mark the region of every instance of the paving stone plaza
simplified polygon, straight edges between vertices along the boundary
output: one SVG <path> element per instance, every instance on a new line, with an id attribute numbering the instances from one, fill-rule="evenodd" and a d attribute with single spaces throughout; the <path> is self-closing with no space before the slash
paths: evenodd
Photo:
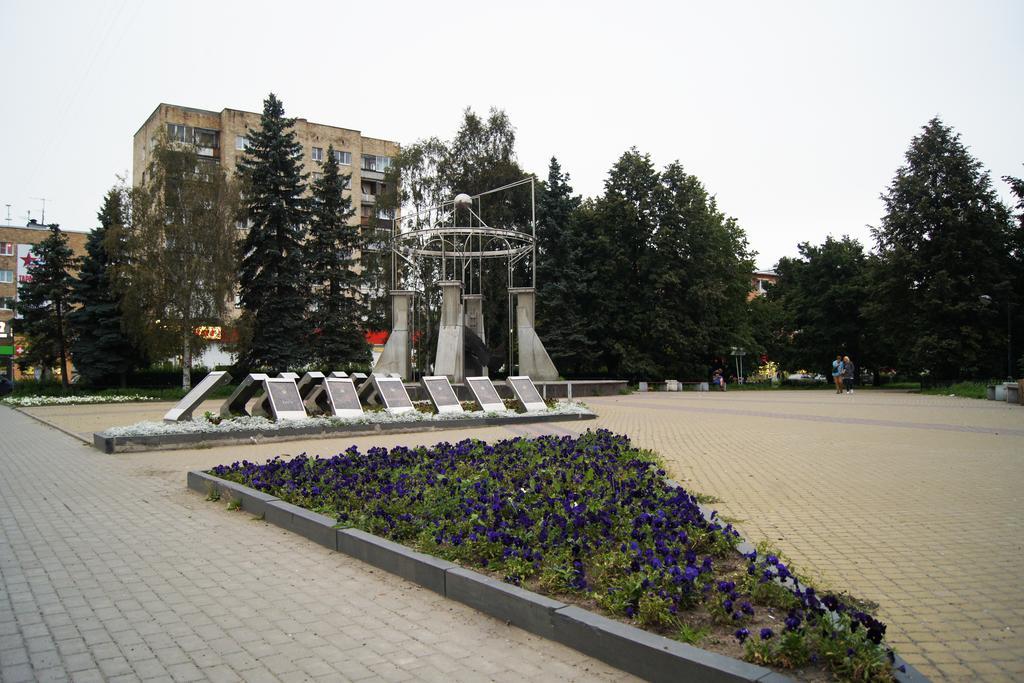
<path id="1" fill-rule="evenodd" d="M 429 592 L 186 490 L 185 473 L 194 468 L 303 452 L 331 455 L 351 445 L 411 445 L 472 437 L 490 440 L 605 427 L 663 455 L 669 474 L 692 489 L 719 499 L 716 506 L 751 541 L 769 540 L 823 587 L 833 587 L 878 604 L 890 644 L 932 680 L 1018 680 L 1024 677 L 1024 593 L 1021 494 L 1024 483 L 1024 409 L 1003 403 L 861 390 L 851 396 L 811 390 L 782 392 L 656 393 L 586 399 L 600 419 L 584 423 L 534 425 L 106 456 L 84 444 L 95 430 L 162 416 L 168 403 L 26 409 L 60 430 L 0 406 L 0 678 L 4 680 L 626 680 L 626 674 L 569 649 L 530 635 Z"/>

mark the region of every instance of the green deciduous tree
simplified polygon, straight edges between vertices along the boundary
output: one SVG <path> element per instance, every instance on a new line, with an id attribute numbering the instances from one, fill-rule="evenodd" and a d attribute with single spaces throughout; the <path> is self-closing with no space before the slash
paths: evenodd
<path id="1" fill-rule="evenodd" d="M 506 114 L 499 109 L 491 109 L 487 117 L 482 117 L 467 108 L 456 136 L 448 141 L 432 138 L 421 140 L 403 148 L 388 173 L 387 186 L 393 190 L 378 200 L 378 207 L 386 210 L 406 206 L 414 211 L 452 200 L 459 193 L 474 195 L 523 179 L 526 174 L 518 164 L 515 153 L 515 130 Z M 508 273 L 503 262 L 495 260 L 489 263 L 485 261 L 481 273 L 477 263 L 470 264 L 464 279 L 472 282 L 472 289 L 483 294 L 486 344 L 492 352 L 507 350 L 508 294 Z M 410 287 L 422 292 L 417 318 L 420 329 L 418 361 L 421 369 L 431 360 L 440 316 L 440 289 L 435 285 L 441 278 L 440 263 L 422 258 L 412 272 L 409 281 L 397 283 L 401 287 Z M 486 195 L 474 204 L 474 209 L 490 227 L 513 227 L 530 231 L 529 186 L 513 190 L 503 195 Z M 383 310 L 386 305 L 379 301 L 374 304 L 375 310 Z"/>
<path id="2" fill-rule="evenodd" d="M 902 370 L 928 372 L 934 377 L 949 379 L 976 377 L 997 373 L 1005 346 L 1005 309 L 1012 269 L 1008 210 L 997 198 L 988 175 L 951 128 L 935 117 L 913 138 L 902 165 L 882 198 L 887 211 L 879 226 L 872 230 L 879 260 L 871 281 L 868 313 L 878 334 L 888 342 L 887 357 Z M 995 305 L 985 306 L 979 303 L 983 294 L 993 298 Z"/>
<path id="3" fill-rule="evenodd" d="M 307 316 L 308 288 L 303 268 L 305 260 L 303 251 L 308 215 L 304 194 L 306 175 L 302 171 L 302 147 L 295 139 L 294 119 L 285 118 L 283 104 L 271 93 L 265 101 L 259 129 L 249 132 L 247 148 L 238 165 L 238 175 L 242 181 L 243 213 L 250 227 L 241 247 L 241 264 L 239 281 L 241 302 L 251 335 L 242 361 L 250 367 L 281 371 L 304 366 L 310 359 L 308 341 L 310 337 Z"/>
<path id="4" fill-rule="evenodd" d="M 34 259 L 27 271 L 31 280 L 20 285 L 18 310 L 22 318 L 20 329 L 29 345 L 19 364 L 37 364 L 48 370 L 59 362 L 61 370 L 61 382 L 64 389 L 68 388 L 68 343 L 70 336 L 68 321 L 74 278 L 71 272 L 77 268 L 78 262 L 70 247 L 66 236 L 55 223 L 48 227 L 51 234 L 33 248 Z"/>
<path id="5" fill-rule="evenodd" d="M 350 198 L 342 193 L 349 176 L 341 176 L 332 145 L 322 168 L 322 176 L 314 182 L 309 237 L 305 246 L 307 282 L 311 289 L 310 328 L 313 336 L 311 345 L 314 358 L 331 369 L 340 369 L 355 365 L 365 367 L 370 361 L 369 347 L 365 339 L 362 320 L 364 313 L 361 290 L 362 278 L 354 269 L 359 243 L 359 228 L 350 224 L 353 214 Z"/>
<path id="6" fill-rule="evenodd" d="M 113 261 L 107 246 L 108 232 L 123 230 L 128 210 L 129 192 L 122 183 L 108 190 L 98 215 L 100 225 L 90 233 L 86 243 L 86 253 L 73 289 L 72 302 L 78 306 L 67 315 L 72 332 L 71 350 L 76 368 L 81 376 L 92 385 L 99 385 L 116 379 L 121 387 L 126 387 L 128 372 L 142 363 L 141 352 L 128 336 L 122 314 L 120 298 L 113 285 Z"/>
<path id="7" fill-rule="evenodd" d="M 196 326 L 221 324 L 229 305 L 235 280 L 235 220 L 238 204 L 237 190 L 217 164 L 201 160 L 192 147 L 172 143 L 161 137 L 155 141 L 143 184 L 132 190 L 130 216 L 121 227 L 109 226 L 106 244 L 112 255 L 115 288 L 120 294 L 127 330 L 152 358 L 181 357 L 183 388 L 189 388 L 192 357 L 208 343 L 194 333 Z"/>
<path id="8" fill-rule="evenodd" d="M 761 345 L 777 361 L 790 370 L 801 369 L 828 374 L 830 363 L 838 353 L 849 355 L 857 366 L 870 367 L 873 361 L 866 353 L 865 339 L 868 335 L 863 319 L 862 309 L 866 300 L 866 281 L 868 258 L 860 242 L 847 236 L 837 239 L 829 236 L 822 245 L 812 245 L 806 242 L 798 244 L 799 258 L 783 257 L 777 265 L 778 282 L 770 288 L 759 308 L 768 327 L 759 327 Z M 778 314 L 771 309 L 781 312 L 781 321 Z"/>

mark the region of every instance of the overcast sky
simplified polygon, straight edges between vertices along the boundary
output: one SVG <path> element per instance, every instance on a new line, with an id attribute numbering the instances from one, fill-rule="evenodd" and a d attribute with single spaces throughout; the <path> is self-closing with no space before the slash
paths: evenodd
<path id="1" fill-rule="evenodd" d="M 12 224 L 39 217 L 46 197 L 46 220 L 72 229 L 91 228 L 104 191 L 131 168 L 132 136 L 160 101 L 201 108 L 259 110 L 268 91 L 282 98 L 287 114 L 405 143 L 429 136 L 453 136 L 466 105 L 482 113 L 492 106 L 506 110 L 516 128 L 520 165 L 544 178 L 550 156 L 557 156 L 579 194 L 598 195 L 612 162 L 632 145 L 651 155 L 659 167 L 677 159 L 703 182 L 724 212 L 739 219 L 762 268 L 796 252 L 797 243 L 848 234 L 871 246 L 868 224 L 877 224 L 882 212 L 879 198 L 901 162 L 911 138 L 935 114 L 953 127 L 990 172 L 1002 197 L 1010 198 L 1000 175 L 1024 175 L 1024 39 L 1024 1 L 755 2 L 368 2 L 18 2 L 0 0 L 4 140 L 0 179 L 0 223 L 10 203 Z"/>

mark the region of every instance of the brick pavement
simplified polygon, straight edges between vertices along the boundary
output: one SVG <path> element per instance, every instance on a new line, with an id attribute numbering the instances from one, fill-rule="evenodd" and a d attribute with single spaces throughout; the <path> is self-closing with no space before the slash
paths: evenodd
<path id="1" fill-rule="evenodd" d="M 181 458 L 168 454 L 123 459 L 99 453 L 8 408 L 0 407 L 0 644 L 0 678 L 5 683 L 23 681 L 192 681 L 423 680 L 427 681 L 624 680 L 625 674 L 572 650 L 531 635 L 347 557 L 187 492 Z M 211 464 L 226 455 L 204 453 Z"/>
<path id="2" fill-rule="evenodd" d="M 827 391 L 784 392 L 654 393 L 587 400 L 601 414 L 600 425 L 633 437 L 635 442 L 664 456 L 669 473 L 696 490 L 720 498 L 717 508 L 751 541 L 770 540 L 822 585 L 848 590 L 857 597 L 880 603 L 879 615 L 889 624 L 887 639 L 909 661 L 935 680 L 1024 680 L 1024 548 L 1019 530 L 1024 517 L 1024 408 L 986 401 L 899 393 L 862 391 L 840 397 Z"/>
<path id="3" fill-rule="evenodd" d="M 913 664 L 935 680 L 1024 680 L 1024 577 L 1021 570 L 1024 553 L 1020 533 L 1024 476 L 1024 408 L 1001 403 L 903 393 L 858 391 L 853 396 L 806 390 L 777 392 L 655 393 L 585 399 L 601 415 L 596 422 L 558 424 L 313 441 L 113 456 L 119 471 L 184 506 L 206 511 L 184 488 L 183 471 L 246 457 L 252 460 L 285 453 L 335 454 L 349 445 L 412 445 L 471 436 L 491 440 L 519 434 L 570 433 L 593 426 L 631 435 L 636 444 L 658 451 L 672 476 L 694 489 L 721 499 L 717 506 L 751 541 L 770 540 L 818 582 L 880 604 L 879 614 L 889 625 L 888 640 Z M 79 416 L 64 409 L 32 409 L 72 431 L 85 433 L 106 419 L 91 405 Z M 118 407 L 106 416 L 110 425 L 159 418 L 168 406 L 139 404 Z M 224 534 L 217 517 L 209 519 L 208 533 Z M 262 530 L 276 540 L 280 531 Z"/>

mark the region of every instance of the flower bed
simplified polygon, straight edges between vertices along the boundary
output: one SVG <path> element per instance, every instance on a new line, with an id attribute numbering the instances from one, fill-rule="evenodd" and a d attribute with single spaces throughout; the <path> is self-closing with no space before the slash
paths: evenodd
<path id="1" fill-rule="evenodd" d="M 449 560 L 484 569 L 509 582 L 600 609 L 653 631 L 754 662 L 782 667 L 828 670 L 843 679 L 890 680 L 892 654 L 882 643 L 885 625 L 834 595 L 817 596 L 777 555 L 740 555 L 735 549 L 740 537 L 730 525 L 703 516 L 695 498 L 680 487 L 666 483 L 653 454 L 632 447 L 628 438 L 602 430 L 573 438 L 512 439 L 491 445 L 473 440 L 414 448 L 371 448 L 364 454 L 354 447 L 330 458 L 275 458 L 262 465 L 245 461 L 214 467 L 210 473 L 338 519 L 340 525 L 356 527 Z"/>
<path id="2" fill-rule="evenodd" d="M 59 405 L 104 404 L 138 402 L 148 402 L 161 400 L 153 397 L 132 394 L 134 395 L 89 395 L 55 396 L 35 396 L 9 397 L 2 399 L 0 403 L 14 407 L 32 407 Z"/>

